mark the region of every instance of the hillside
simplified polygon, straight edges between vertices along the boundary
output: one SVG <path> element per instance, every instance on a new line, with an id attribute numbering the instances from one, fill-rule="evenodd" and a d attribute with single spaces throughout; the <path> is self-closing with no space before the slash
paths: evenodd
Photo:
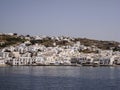
<path id="1" fill-rule="evenodd" d="M 25 42 L 27 40 L 26 37 L 31 39 L 28 40 L 32 43 L 30 44 L 36 44 L 36 43 L 44 45 L 47 47 L 53 47 L 55 42 L 57 46 L 58 45 L 61 46 L 72 45 L 76 42 L 80 41 L 81 44 L 87 46 L 91 46 L 89 47 L 94 46 L 95 46 L 99 48 L 99 49 L 108 50 L 112 49 L 112 50 L 116 51 L 120 51 L 120 46 L 119 48 L 120 43 L 119 42 L 111 41 L 106 41 L 96 40 L 84 38 L 72 38 L 72 39 L 69 37 L 63 37 L 63 39 L 58 40 L 58 39 L 50 37 L 45 37 L 39 40 L 37 40 L 34 38 L 28 35 L 26 36 L 20 35 L 22 36 L 14 35 L 7 35 L 4 34 L 0 35 L 0 48 L 7 47 L 5 46 L 15 45 Z"/>
<path id="2" fill-rule="evenodd" d="M 86 46 L 95 46 L 101 49 L 105 50 L 112 49 L 112 48 L 115 49 L 119 49 L 119 47 L 120 43 L 118 42 L 112 41 L 108 41 L 96 40 L 84 38 L 75 38 L 75 41 L 80 41 L 81 43 L 82 44 Z"/>
<path id="3" fill-rule="evenodd" d="M 6 47 L 12 45 L 16 45 L 24 42 L 26 40 L 19 37 L 16 35 L 11 35 L 13 36 L 9 35 L 2 35 L 4 34 L 0 35 L 0 48 Z"/>

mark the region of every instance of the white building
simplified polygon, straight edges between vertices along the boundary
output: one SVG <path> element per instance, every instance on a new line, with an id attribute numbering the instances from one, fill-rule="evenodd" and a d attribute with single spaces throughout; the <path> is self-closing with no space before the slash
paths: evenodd
<path id="1" fill-rule="evenodd" d="M 5 60 L 4 59 L 0 59 L 0 66 L 2 66 L 6 65 L 5 62 Z"/>
<path id="2" fill-rule="evenodd" d="M 101 65 L 114 65 L 114 56 L 110 57 L 103 57 L 99 58 L 100 64 Z"/>
<path id="3" fill-rule="evenodd" d="M 44 57 L 35 57 L 35 62 L 37 65 L 41 65 L 45 64 L 45 60 Z"/>
<path id="4" fill-rule="evenodd" d="M 34 62 L 35 61 L 34 58 L 28 57 L 21 57 L 17 58 L 11 59 L 10 64 L 13 65 L 32 65 Z"/>
<path id="5" fill-rule="evenodd" d="M 4 58 L 8 58 L 9 56 L 9 52 L 0 52 L 0 57 Z"/>

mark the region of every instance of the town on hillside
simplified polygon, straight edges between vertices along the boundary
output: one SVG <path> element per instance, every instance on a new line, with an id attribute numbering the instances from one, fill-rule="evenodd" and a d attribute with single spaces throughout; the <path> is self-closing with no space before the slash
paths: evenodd
<path id="1" fill-rule="evenodd" d="M 119 42 L 111 41 L 105 41 L 93 40 L 85 38 L 79 38 L 60 36 L 57 37 L 53 36 L 37 36 L 23 35 L 19 35 L 16 33 L 10 33 L 4 34 L 6 33 L 0 33 L 0 66 L 25 66 L 23 65 L 33 66 L 37 65 L 42 66 L 51 65 L 62 66 L 119 66 L 120 64 L 120 44 Z"/>

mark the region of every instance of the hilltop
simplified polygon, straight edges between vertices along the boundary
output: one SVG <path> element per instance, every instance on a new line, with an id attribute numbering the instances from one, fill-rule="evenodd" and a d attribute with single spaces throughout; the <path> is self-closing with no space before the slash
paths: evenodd
<path id="1" fill-rule="evenodd" d="M 25 40 L 26 39 L 22 38 L 15 33 L 11 35 L 7 34 L 0 34 L 0 48 L 2 48 L 13 45 L 17 45 L 24 42 Z"/>
<path id="2" fill-rule="evenodd" d="M 120 42 L 112 41 L 108 41 L 96 40 L 85 38 L 74 38 L 62 36 L 60 37 L 55 37 L 43 36 L 45 37 L 41 36 L 35 36 L 25 35 L 27 36 L 21 35 L 16 34 L 18 33 L 15 33 L 11 34 L 0 34 L 0 48 L 2 48 L 13 45 L 17 45 L 27 41 L 29 41 L 31 45 L 35 44 L 39 44 L 43 45 L 47 47 L 54 47 L 55 45 L 62 46 L 70 46 L 77 42 L 80 42 L 80 44 L 85 46 L 92 47 L 96 47 L 103 50 L 109 50 L 120 51 Z"/>

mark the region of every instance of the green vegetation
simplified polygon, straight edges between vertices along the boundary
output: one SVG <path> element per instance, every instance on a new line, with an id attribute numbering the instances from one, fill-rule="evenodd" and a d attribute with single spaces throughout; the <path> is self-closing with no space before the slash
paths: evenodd
<path id="1" fill-rule="evenodd" d="M 65 40 L 61 40 L 59 41 L 55 39 L 51 39 L 50 37 L 46 37 L 46 38 L 41 39 L 43 40 L 31 40 L 30 42 L 33 44 L 37 43 L 43 45 L 47 47 L 54 47 L 53 43 L 56 43 L 56 45 L 63 46 L 70 45 L 71 43 Z"/>
<path id="2" fill-rule="evenodd" d="M 101 49 L 103 49 L 103 50 L 110 50 L 110 49 L 114 49 L 114 51 L 120 51 L 120 48 L 117 46 L 120 45 L 120 43 L 119 42 L 115 42 L 115 41 L 101 41 L 101 40 L 93 40 L 93 39 L 87 39 L 87 38 L 75 38 L 74 42 L 80 41 L 82 45 L 85 45 L 85 46 L 95 46 Z M 114 48 L 115 48 L 115 49 Z"/>
<path id="3" fill-rule="evenodd" d="M 14 36 L 6 35 L 0 35 L 0 48 L 7 47 L 7 46 L 19 44 L 25 41 L 25 39 L 21 39 L 21 38 L 15 35 L 16 36 L 12 35 Z"/>
<path id="4" fill-rule="evenodd" d="M 106 41 L 96 40 L 84 38 L 79 38 L 69 39 L 69 41 L 65 40 L 50 39 L 52 38 L 50 37 L 46 37 L 42 39 L 38 40 L 36 40 L 32 37 L 29 36 L 31 35 L 28 35 L 26 36 L 31 38 L 30 41 L 32 45 L 37 43 L 43 45 L 45 45 L 47 47 L 54 47 L 54 42 L 56 46 L 57 45 L 62 46 L 72 45 L 78 41 L 81 41 L 79 42 L 83 45 L 92 47 L 93 46 L 98 47 L 100 49 L 107 50 L 120 51 L 120 46 L 119 48 L 120 43 L 119 42 L 111 41 Z M 0 36 L 0 48 L 6 47 L 12 45 L 17 45 L 26 41 L 25 36 L 17 36 L 17 34 L 11 35 L 13 36 L 9 35 L 3 35 L 5 34 L 1 35 Z M 85 50 L 82 52 L 89 53 L 92 51 L 86 50 Z M 96 52 L 95 50 L 94 52 Z"/>
<path id="5" fill-rule="evenodd" d="M 45 45 L 47 47 L 53 46 L 54 40 L 53 40 L 49 37 L 45 37 L 47 38 L 43 38 L 42 40 L 31 40 L 29 41 L 33 44 L 39 43 L 37 44 Z"/>

